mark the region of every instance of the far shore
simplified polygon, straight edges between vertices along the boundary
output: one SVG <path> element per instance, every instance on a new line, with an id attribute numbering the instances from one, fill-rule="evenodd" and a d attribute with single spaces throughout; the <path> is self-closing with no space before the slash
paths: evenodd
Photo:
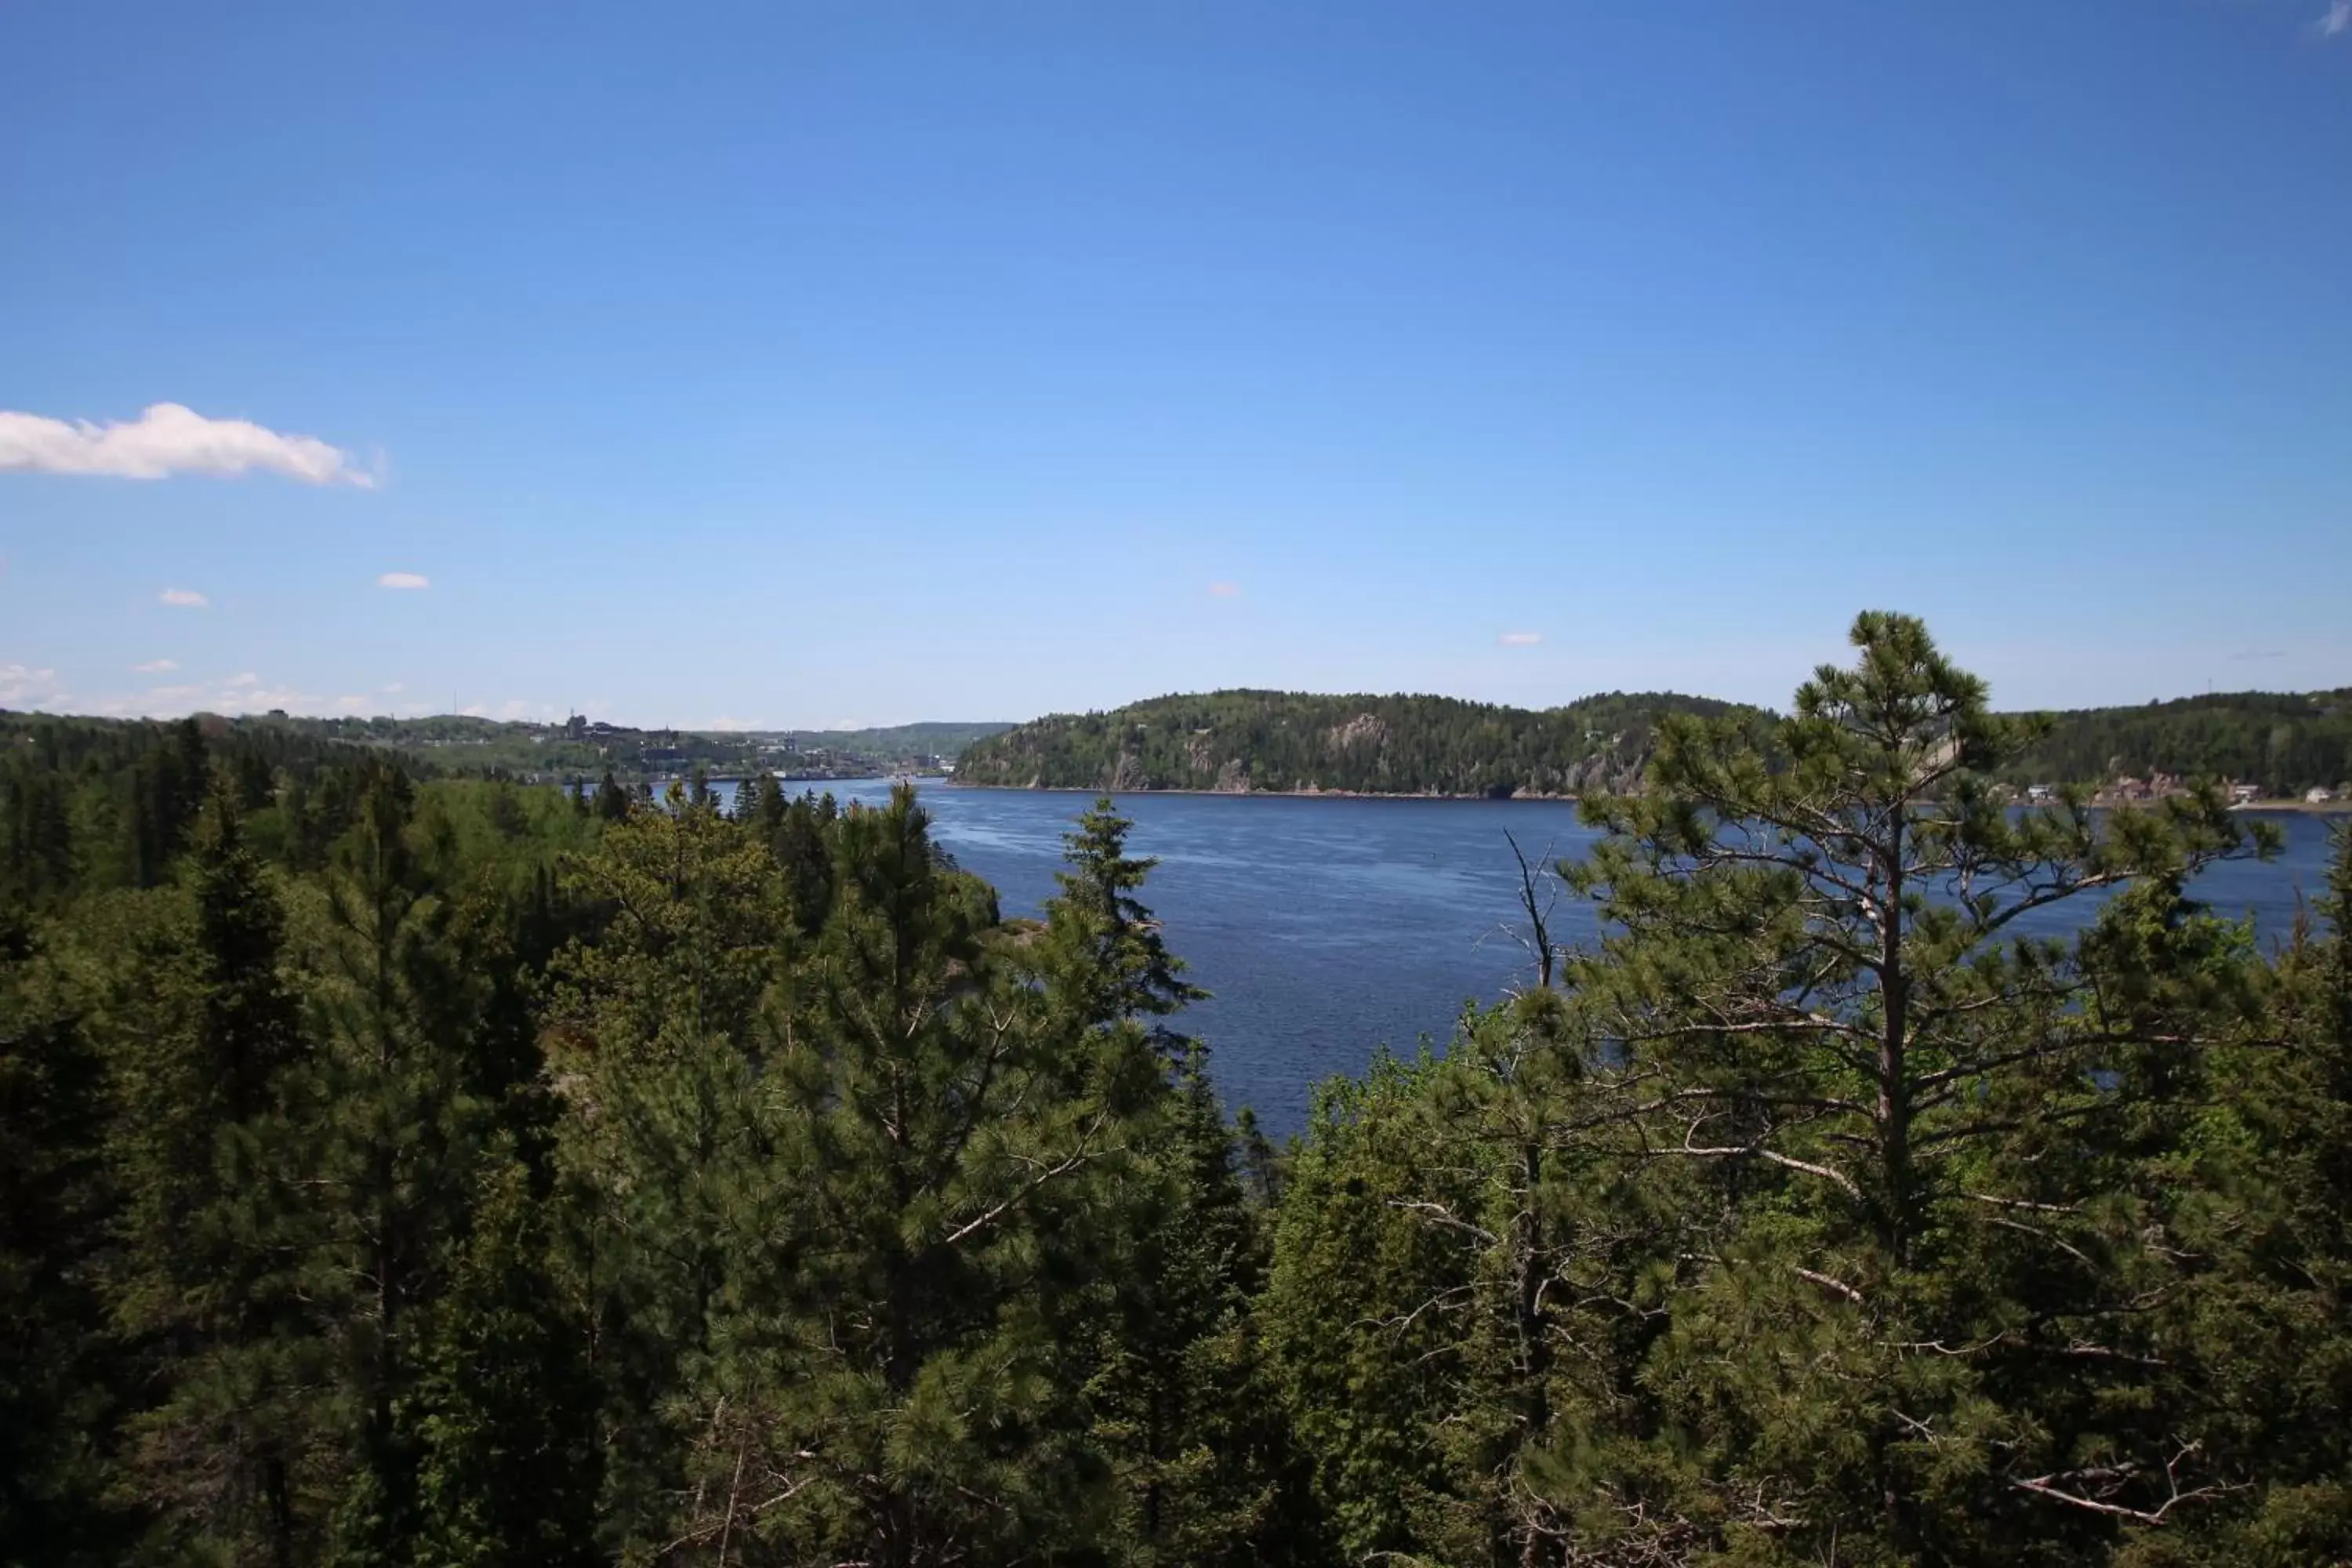
<path id="1" fill-rule="evenodd" d="M 1242 798 L 1254 797 L 1296 799 L 1353 799 L 1408 801 L 1574 804 L 1579 797 L 1572 795 L 1519 792 L 1507 795 L 1454 793 L 1357 791 L 1333 789 L 1234 790 L 1154 787 L 1108 789 L 1097 786 L 994 784 L 971 783 L 947 774 L 924 779 L 953 788 L 1003 793 L 1099 795 L 1154 795 Z M 2352 814 L 2352 799 L 2332 799 L 2322 803 L 2289 798 L 2231 805 L 2231 811 L 2249 813 L 2289 813 L 2320 816 Z M 2163 796 L 2142 800 L 2094 802 L 2103 809 L 2151 805 Z"/>
<path id="2" fill-rule="evenodd" d="M 1360 791 L 1332 789 L 1259 789 L 1235 790 L 1155 787 L 1107 789 L 1097 786 L 989 784 L 971 783 L 946 774 L 938 780 L 950 787 L 1003 793 L 1103 795 L 1152 795 L 1242 798 L 1349 799 L 1448 802 L 1534 802 L 1572 805 L 1579 797 L 1570 795 L 1520 792 L 1507 795 L 1458 793 Z"/>
<path id="3" fill-rule="evenodd" d="M 2260 800 L 2231 806 L 2231 811 L 2264 813 L 2295 813 L 2312 815 L 2331 815 L 2352 814 L 2352 799 L 2333 799 L 2322 802 L 2313 802 L 2294 798 L 2279 800 Z"/>

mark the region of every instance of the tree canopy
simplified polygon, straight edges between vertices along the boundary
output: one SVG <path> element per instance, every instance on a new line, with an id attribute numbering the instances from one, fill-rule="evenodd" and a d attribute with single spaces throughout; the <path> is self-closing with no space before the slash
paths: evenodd
<path id="1" fill-rule="evenodd" d="M 1643 739 L 1579 786 L 1597 843 L 1572 864 L 1522 867 L 1533 919 L 1557 887 L 1594 904 L 1596 939 L 1552 950 L 1438 1047 L 1325 1085 L 1307 1131 L 1280 1150 L 1216 1100 L 1209 1049 L 1184 1028 L 1198 989 L 1149 903 L 1153 864 L 1108 798 L 1076 814 L 1055 896 L 1024 919 L 946 852 L 917 793 L 852 805 L 763 781 L 722 814 L 708 789 L 572 791 L 413 773 L 384 750 L 275 743 L 227 726 L 39 727 L 8 763 L 0 896 L 0 1564 L 1420 1564 L 1455 1568 L 1946 1563 L 2188 1568 L 2352 1562 L 2352 835 L 2308 921 L 2273 951 L 2189 897 L 2200 867 L 2272 847 L 2212 787 L 2119 811 L 2076 786 L 2021 807 L 2000 788 L 2064 723 L 2008 715 L 1908 617 L 1871 613 L 1779 718 L 1704 704 L 1616 712 Z M 2030 915 L 2074 903 L 2084 917 L 2063 939 Z M 1280 732 L 1283 704 L 1225 695 Z"/>

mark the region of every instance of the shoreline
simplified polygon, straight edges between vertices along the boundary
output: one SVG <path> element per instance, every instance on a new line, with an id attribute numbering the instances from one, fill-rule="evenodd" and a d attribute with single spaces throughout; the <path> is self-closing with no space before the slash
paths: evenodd
<path id="1" fill-rule="evenodd" d="M 2352 814 L 2352 799 L 2338 799 L 2316 803 L 2297 799 L 2273 801 L 2257 801 L 2230 806 L 2231 812 L 2284 814 L 2287 813 L 2314 816 L 2334 816 Z"/>
<path id="2" fill-rule="evenodd" d="M 1307 790 L 1166 788 L 1104 789 L 1097 786 L 987 784 L 961 782 L 949 775 L 941 781 L 950 788 L 1002 793 L 1037 794 L 1174 795 L 1224 798 L 1339 799 L 1407 801 L 1574 804 L 1580 797 L 1571 795 L 1520 793 L 1501 796 L 1481 794 L 1361 791 L 1331 789 Z"/>
<path id="3" fill-rule="evenodd" d="M 1371 800 L 1444 803 L 1483 802 L 1497 804 L 1576 804 L 1579 795 L 1523 792 L 1501 796 L 1480 794 L 1321 790 L 1232 790 L 1151 787 L 1108 790 L 1096 786 L 987 784 L 964 782 L 947 775 L 924 779 L 954 789 L 999 793 L 1133 795 L 1167 795 L 1237 798 Z M 2291 814 L 2321 816 L 2352 815 L 2352 799 L 2315 803 L 2298 799 L 2253 801 L 2228 808 L 2234 814 Z M 2099 809 L 2110 810 L 2158 804 L 2154 800 L 2097 803 Z"/>

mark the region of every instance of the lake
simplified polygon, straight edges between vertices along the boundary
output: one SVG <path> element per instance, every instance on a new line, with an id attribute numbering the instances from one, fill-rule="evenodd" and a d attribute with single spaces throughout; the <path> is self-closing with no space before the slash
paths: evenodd
<path id="1" fill-rule="evenodd" d="M 1423 1033 L 1444 1041 L 1465 1000 L 1488 1000 L 1533 973 L 1525 952 L 1508 934 L 1517 912 L 1517 874 L 1505 833 L 1514 834 L 1532 862 L 1579 854 L 1593 838 L 1566 803 L 1142 794 L 1118 796 L 1119 809 L 1134 820 L 1130 851 L 1160 860 L 1142 895 L 1165 924 L 1167 940 L 1213 998 L 1182 1014 L 1181 1025 L 1210 1043 L 1214 1077 L 1229 1110 L 1249 1104 L 1277 1135 L 1303 1125 L 1313 1085 L 1332 1074 L 1360 1072 L 1381 1044 L 1410 1051 Z M 938 837 L 961 865 L 996 886 L 1006 914 L 1033 913 L 1054 893 L 1064 831 L 1090 798 L 1078 793 L 976 790 L 930 785 L 921 791 Z M 2216 866 L 2196 884 L 2196 893 L 2227 914 L 2252 914 L 2265 940 L 2285 936 L 2303 897 L 2325 887 L 2329 819 L 2279 813 L 2287 847 L 2277 861 Z M 1553 920 L 1559 939 L 1588 940 L 1597 929 L 1590 909 L 1563 897 Z M 887 780 L 815 784 L 843 799 L 886 800 Z M 2094 906 L 2087 900 L 2040 912 L 2043 933 L 2066 931 Z"/>

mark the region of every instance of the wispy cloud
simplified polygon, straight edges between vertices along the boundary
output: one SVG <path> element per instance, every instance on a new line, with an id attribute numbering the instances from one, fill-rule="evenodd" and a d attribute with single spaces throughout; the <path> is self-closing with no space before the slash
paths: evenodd
<path id="1" fill-rule="evenodd" d="M 321 699 L 291 687 L 270 683 L 253 671 L 244 671 L 221 680 L 156 685 L 137 692 L 108 695 L 74 703 L 75 710 L 111 717 L 172 718 L 200 711 L 227 715 L 257 714 L 279 708 L 291 712 L 318 711 Z M 175 669 L 168 661 L 156 661 Z"/>
<path id="2" fill-rule="evenodd" d="M 1518 631 L 1509 631 L 1498 635 L 1497 641 L 1502 647 L 1523 647 L 1538 646 L 1542 640 L 1542 634 L 1538 632 Z"/>
<path id="3" fill-rule="evenodd" d="M 138 674 L 157 674 L 175 671 L 179 667 L 175 660 L 168 658 L 160 658 L 131 666 L 131 672 Z"/>
<path id="4" fill-rule="evenodd" d="M 157 479 L 180 472 L 231 476 L 259 468 L 311 484 L 344 484 L 373 489 L 378 476 L 356 465 L 350 454 L 314 437 L 281 434 L 244 419 L 211 419 L 178 404 L 161 403 L 148 406 L 136 419 L 96 424 L 84 420 L 68 421 L 20 412 L 0 411 L 0 470 Z"/>
<path id="5" fill-rule="evenodd" d="M 380 587 L 391 590 L 422 590 L 429 587 L 429 579 L 422 574 L 405 572 L 387 572 L 378 576 L 377 583 Z"/>
<path id="6" fill-rule="evenodd" d="M 1237 583 L 1227 581 L 1216 581 L 1209 584 L 1207 591 L 1212 597 L 1230 598 L 1238 596 L 1242 590 Z"/>
<path id="7" fill-rule="evenodd" d="M 34 668 L 19 663 L 0 664 L 0 706 L 37 706 L 58 699 L 55 670 L 47 668 Z"/>
<path id="8" fill-rule="evenodd" d="M 2335 37 L 2352 30 L 2352 0 L 2333 0 L 2327 9 L 2314 24 L 2315 30 L 2321 37 Z"/>
<path id="9" fill-rule="evenodd" d="M 208 604 L 208 599 L 204 594 L 184 588 L 173 587 L 163 590 L 158 596 L 160 603 L 175 607 L 198 608 L 205 607 Z"/>

